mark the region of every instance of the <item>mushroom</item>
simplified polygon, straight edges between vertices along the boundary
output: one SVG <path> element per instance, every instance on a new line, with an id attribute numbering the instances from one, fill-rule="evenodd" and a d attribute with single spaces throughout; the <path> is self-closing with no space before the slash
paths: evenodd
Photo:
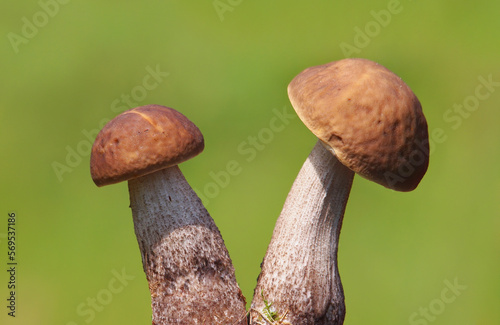
<path id="1" fill-rule="evenodd" d="M 157 105 L 147 105 L 126 111 L 111 120 L 99 133 L 92 148 L 90 164 L 92 178 L 98 187 L 127 180 L 135 231 L 142 257 L 143 268 L 147 277 L 152 303 L 152 323 L 157 325 L 170 324 L 246 324 L 243 320 L 245 313 L 245 300 L 236 281 L 234 269 L 220 232 L 199 198 L 188 183 L 177 165 L 199 154 L 204 148 L 204 139 L 198 128 L 182 114 L 173 109 Z"/>
<path id="2" fill-rule="evenodd" d="M 344 59 L 304 70 L 292 80 L 288 87 L 289 98 L 300 119 L 319 140 L 303 165 L 287 197 L 273 232 L 272 238 L 265 256 L 251 306 L 251 311 L 260 311 L 271 303 L 277 316 L 294 325 L 307 324 L 342 324 L 345 316 L 344 295 L 337 264 L 337 252 L 343 217 L 355 172 L 367 179 L 397 191 L 410 191 L 416 188 L 428 168 L 429 150 L 427 123 L 422 111 L 420 102 L 411 90 L 400 78 L 383 66 L 366 59 Z M 262 321 L 262 313 L 251 313 L 251 325 Z"/>

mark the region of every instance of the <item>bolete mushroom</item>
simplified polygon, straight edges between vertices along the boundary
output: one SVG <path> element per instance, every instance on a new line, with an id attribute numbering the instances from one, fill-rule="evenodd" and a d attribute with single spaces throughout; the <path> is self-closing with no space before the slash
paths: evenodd
<path id="1" fill-rule="evenodd" d="M 96 185 L 103 186 L 127 180 L 135 231 L 142 257 L 143 267 L 148 281 L 152 304 L 152 323 L 156 325 L 177 324 L 247 324 L 242 320 L 245 314 L 245 300 L 236 281 L 234 268 L 218 228 L 198 197 L 188 183 L 177 165 L 199 154 L 204 148 L 204 139 L 198 128 L 182 114 L 173 109 L 157 105 L 147 105 L 126 111 L 111 120 L 99 133 L 92 148 L 90 165 L 92 177 Z"/>
<path id="2" fill-rule="evenodd" d="M 407 85 L 396 75 L 383 66 L 366 59 L 344 59 L 304 70 L 292 80 L 288 87 L 289 98 L 300 119 L 319 140 L 306 160 L 293 184 L 277 222 L 263 262 L 251 307 L 258 311 L 266 307 L 263 297 L 275 307 L 277 315 L 287 315 L 285 320 L 294 325 L 309 324 L 342 324 L 345 316 L 344 295 L 337 264 L 337 250 L 344 212 L 355 173 L 391 189 L 399 191 L 410 191 L 416 188 L 428 168 L 429 148 L 427 123 L 422 111 L 420 102 Z M 251 313 L 252 324 L 256 324 L 262 316 L 258 313 Z"/>

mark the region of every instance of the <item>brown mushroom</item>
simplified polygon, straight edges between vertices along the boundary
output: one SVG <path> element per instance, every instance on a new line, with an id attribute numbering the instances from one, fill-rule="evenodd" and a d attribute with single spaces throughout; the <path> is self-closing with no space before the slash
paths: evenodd
<path id="1" fill-rule="evenodd" d="M 427 124 L 418 99 L 406 84 L 396 75 L 381 65 L 365 59 L 345 59 L 319 66 L 308 68 L 295 77 L 288 87 L 289 98 L 300 119 L 319 139 L 300 171 L 291 189 L 275 227 L 272 238 L 265 256 L 252 303 L 252 310 L 262 310 L 265 306 L 262 296 L 274 306 L 278 315 L 287 315 L 285 320 L 295 325 L 306 324 L 342 324 L 345 316 L 344 295 L 337 264 L 337 253 L 340 231 L 346 205 L 355 173 L 384 186 L 399 191 L 410 191 L 416 188 L 427 170 L 429 153 Z M 256 324 L 262 316 L 258 313 L 251 313 L 252 324 Z"/>
<path id="2" fill-rule="evenodd" d="M 245 300 L 235 278 L 234 268 L 218 228 L 198 197 L 189 185 L 177 165 L 199 154 L 204 149 L 204 139 L 198 128 L 182 114 L 173 109 L 157 105 L 148 105 L 126 111 L 111 120 L 99 133 L 92 148 L 91 159 L 91 175 L 96 185 L 101 186 L 128 180 L 134 226 L 152 299 L 153 324 L 159 325 L 174 324 L 244 324 Z"/>

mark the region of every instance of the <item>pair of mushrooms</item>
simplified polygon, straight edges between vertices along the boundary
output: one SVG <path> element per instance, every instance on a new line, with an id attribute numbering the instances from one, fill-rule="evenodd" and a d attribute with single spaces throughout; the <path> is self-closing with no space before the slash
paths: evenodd
<path id="1" fill-rule="evenodd" d="M 344 295 L 337 265 L 338 242 L 345 208 L 355 173 L 384 186 L 399 191 L 411 191 L 416 187 L 427 170 L 429 154 L 427 124 L 417 97 L 399 77 L 382 66 L 366 59 L 345 59 L 305 70 L 293 79 L 287 89 L 292 105 L 303 122 L 319 139 L 297 176 L 278 219 L 259 276 L 248 318 L 244 298 L 236 281 L 232 263 L 219 231 L 203 204 L 189 185 L 177 165 L 199 154 L 204 148 L 203 137 L 198 128 L 183 115 L 173 109 L 156 105 L 143 106 L 124 112 L 108 123 L 97 136 L 91 153 L 91 175 L 96 185 L 101 186 L 128 180 L 134 226 L 152 299 L 153 325 L 176 324 L 342 324 L 345 316 Z M 280 319 L 272 319 L 261 312 L 269 307 L 268 302 L 272 302 L 272 307 Z"/>

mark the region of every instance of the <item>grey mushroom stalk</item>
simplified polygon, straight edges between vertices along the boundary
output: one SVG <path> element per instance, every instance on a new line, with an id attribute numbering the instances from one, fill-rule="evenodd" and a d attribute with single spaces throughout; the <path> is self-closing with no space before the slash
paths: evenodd
<path id="1" fill-rule="evenodd" d="M 324 147 L 322 143 L 318 142 L 302 167 L 289 193 L 275 227 L 272 240 L 268 248 L 251 308 L 259 310 L 263 308 L 260 301 L 254 298 L 261 293 L 278 308 L 278 315 L 287 312 L 291 324 L 341 324 L 345 314 L 344 297 L 337 266 L 337 247 L 345 208 L 355 173 L 343 165 Z"/>

